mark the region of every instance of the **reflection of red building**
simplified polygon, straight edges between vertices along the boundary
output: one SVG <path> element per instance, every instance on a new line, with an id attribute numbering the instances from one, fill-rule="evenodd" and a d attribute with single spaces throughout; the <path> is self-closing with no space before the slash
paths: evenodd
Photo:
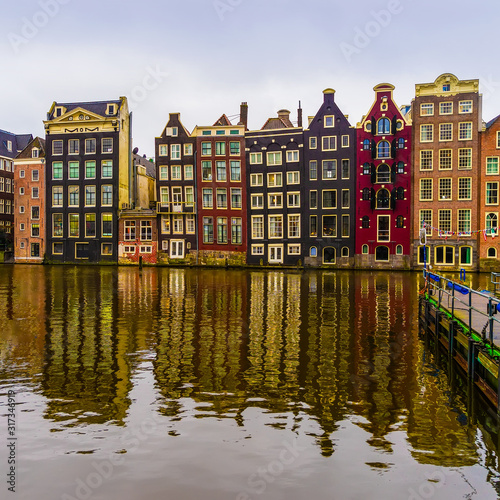
<path id="1" fill-rule="evenodd" d="M 357 166 L 356 256 L 356 266 L 363 267 L 409 268 L 410 264 L 410 233 L 411 215 L 410 211 L 411 191 L 411 126 L 392 98 L 394 86 L 387 84 L 380 84 L 374 87 L 375 101 L 367 114 L 357 126 L 358 161 Z"/>
<path id="2" fill-rule="evenodd" d="M 149 264 L 157 264 L 158 244 L 157 217 L 156 211 L 145 209 L 136 209 L 134 210 L 122 210 L 120 214 L 119 223 L 118 260 L 120 264 L 138 264 L 142 257 L 142 262 Z"/>
<path id="3" fill-rule="evenodd" d="M 234 127 L 224 114 L 212 127 L 196 127 L 192 134 L 196 139 L 197 161 L 196 161 L 199 250 L 200 262 L 208 264 L 228 263 L 233 264 L 245 264 L 247 244 L 246 229 L 246 200 L 245 141 L 244 137 L 245 125 L 241 123 Z"/>

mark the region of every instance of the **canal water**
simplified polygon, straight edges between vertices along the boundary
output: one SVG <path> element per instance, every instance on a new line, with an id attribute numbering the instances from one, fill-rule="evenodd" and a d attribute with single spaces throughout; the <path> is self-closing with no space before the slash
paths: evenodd
<path id="1" fill-rule="evenodd" d="M 172 500 L 434 499 L 496 499 L 500 491 L 498 458 L 499 428 L 492 412 L 459 381 L 437 365 L 418 333 L 418 295 L 422 275 L 415 273 L 302 271 L 204 270 L 153 268 L 4 266 L 0 268 L 0 478 L 0 498 L 10 498 L 8 459 L 14 457 L 15 499 Z M 473 286 L 488 287 L 489 275 L 474 275 Z M 9 441 L 9 430 L 17 440 Z"/>

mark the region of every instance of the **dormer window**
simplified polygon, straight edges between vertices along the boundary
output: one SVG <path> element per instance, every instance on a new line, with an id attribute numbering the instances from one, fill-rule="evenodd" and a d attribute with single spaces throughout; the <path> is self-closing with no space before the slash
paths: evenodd
<path id="1" fill-rule="evenodd" d="M 38 158 L 39 156 L 39 150 L 35 148 L 32 151 L 32 158 Z"/>
<path id="2" fill-rule="evenodd" d="M 450 90 L 450 84 L 446 83 L 448 84 L 443 84 L 443 92 L 449 92 Z"/>
<path id="3" fill-rule="evenodd" d="M 114 115 L 116 112 L 116 108 L 115 104 L 108 104 L 106 114 L 109 115 Z"/>
<path id="4" fill-rule="evenodd" d="M 12 141 L 7 141 L 7 150 L 10 152 L 12 152 Z"/>
<path id="5" fill-rule="evenodd" d="M 55 110 L 54 116 L 57 117 L 59 117 L 63 115 L 63 107 L 56 107 Z"/>

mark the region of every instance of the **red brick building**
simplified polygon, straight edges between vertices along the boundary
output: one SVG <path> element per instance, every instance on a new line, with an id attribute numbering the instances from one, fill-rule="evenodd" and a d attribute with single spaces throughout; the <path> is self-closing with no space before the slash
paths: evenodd
<path id="1" fill-rule="evenodd" d="M 14 225 L 15 229 L 14 248 L 15 263 L 42 263 L 46 249 L 45 198 L 45 173 L 46 169 L 45 158 L 45 141 L 37 136 L 28 145 L 14 160 Z"/>
<path id="2" fill-rule="evenodd" d="M 122 210 L 119 217 L 118 226 L 119 241 L 118 242 L 118 264 L 138 264 L 141 262 L 145 264 L 156 264 L 158 256 L 158 241 L 157 218 L 156 211 L 147 209 L 133 209 L 129 210 Z"/>

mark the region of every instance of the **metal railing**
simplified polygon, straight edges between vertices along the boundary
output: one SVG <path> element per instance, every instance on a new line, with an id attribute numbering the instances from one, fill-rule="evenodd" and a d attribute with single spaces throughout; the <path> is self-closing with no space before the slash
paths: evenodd
<path id="1" fill-rule="evenodd" d="M 454 313 L 460 309 L 465 310 L 468 321 L 465 326 L 467 327 L 470 333 L 474 332 L 480 335 L 483 341 L 488 343 L 492 347 L 496 347 L 494 340 L 494 329 L 495 323 L 500 326 L 500 314 L 496 315 L 500 310 L 500 299 L 490 294 L 487 290 L 477 291 L 466 285 L 455 280 L 433 273 L 424 270 L 424 277 L 426 281 L 426 285 L 429 296 L 434 296 L 438 306 L 449 311 L 454 319 L 461 319 Z M 484 321 L 480 319 L 480 325 L 484 325 L 480 331 L 473 329 L 473 312 L 477 312 Z M 480 297 L 486 306 L 486 311 L 478 308 L 477 301 L 473 301 L 473 297 Z M 447 304 L 443 304 L 443 299 L 447 299 Z M 476 302 L 475 306 L 472 302 Z"/>

